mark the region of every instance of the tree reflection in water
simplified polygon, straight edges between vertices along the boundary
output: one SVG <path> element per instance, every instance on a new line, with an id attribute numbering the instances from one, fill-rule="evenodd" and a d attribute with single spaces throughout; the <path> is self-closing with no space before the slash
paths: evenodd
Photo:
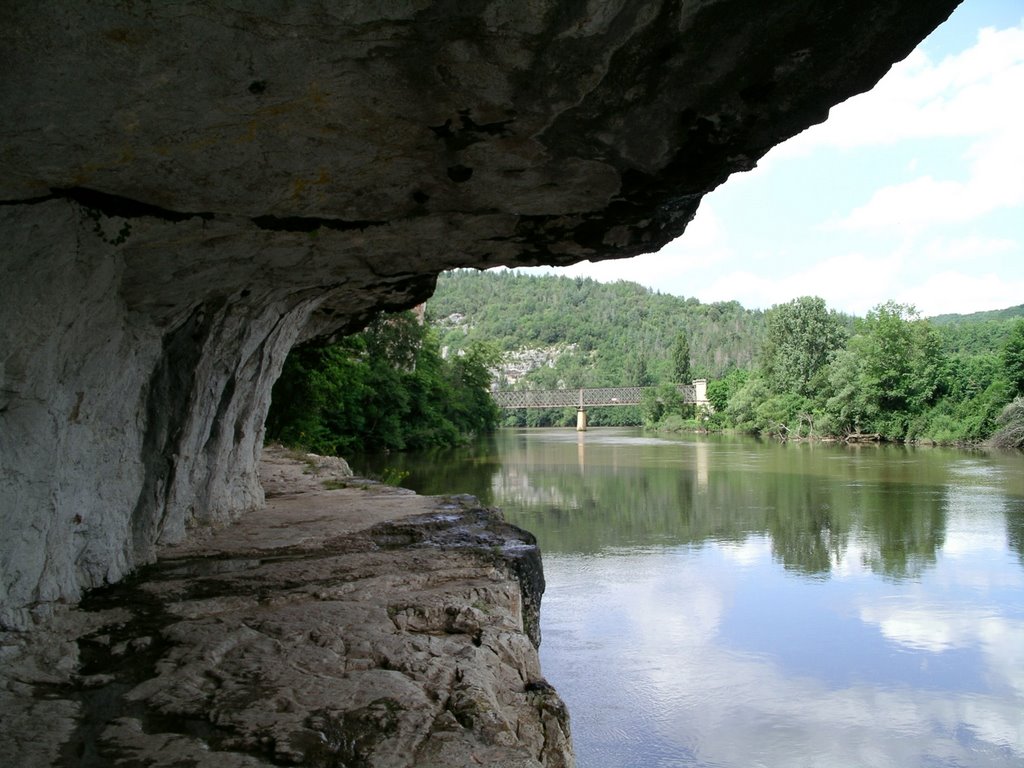
<path id="1" fill-rule="evenodd" d="M 544 554 L 549 588 L 542 611 L 545 673 L 569 703 L 580 764 L 595 768 L 632 765 L 855 765 L 1004 766 L 1024 764 L 1024 734 L 1019 730 L 1024 692 L 1024 457 L 927 448 L 766 443 L 723 436 L 690 436 L 674 439 L 634 431 L 597 429 L 580 435 L 571 430 L 507 431 L 460 454 L 388 457 L 391 464 L 410 472 L 408 485 L 423 493 L 468 492 L 504 509 L 509 520 L 536 533 Z"/>

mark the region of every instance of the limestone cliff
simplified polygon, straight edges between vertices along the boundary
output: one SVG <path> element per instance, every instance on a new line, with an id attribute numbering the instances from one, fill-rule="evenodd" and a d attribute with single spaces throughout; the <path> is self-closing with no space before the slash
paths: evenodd
<path id="1" fill-rule="evenodd" d="M 302 338 L 356 328 L 375 310 L 408 306 L 428 296 L 437 272 L 448 267 L 535 264 L 630 256 L 657 248 L 682 233 L 704 193 L 753 164 L 768 148 L 825 117 L 830 106 L 872 85 L 953 9 L 956 0 L 798 0 L 769 4 L 747 0 L 516 0 L 351 2 L 16 0 L 5 3 L 0 36 L 2 147 L 0 154 L 0 531 L 0 624 L 18 627 L 54 601 L 76 600 L 82 589 L 117 579 L 193 526 L 223 522 L 263 502 L 255 469 L 269 393 L 287 350 Z"/>

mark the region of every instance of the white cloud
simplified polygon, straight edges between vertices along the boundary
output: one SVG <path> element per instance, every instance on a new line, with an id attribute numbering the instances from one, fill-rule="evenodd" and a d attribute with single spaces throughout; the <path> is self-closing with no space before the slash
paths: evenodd
<path id="1" fill-rule="evenodd" d="M 741 543 L 720 542 L 715 545 L 721 553 L 725 559 L 741 567 L 747 567 L 762 563 L 770 563 L 772 556 L 771 539 L 766 536 L 750 536 Z"/>
<path id="2" fill-rule="evenodd" d="M 987 257 L 1020 255 L 1024 239 L 1024 216 L 1018 240 L 984 235 L 983 217 L 997 211 L 1024 207 L 1024 99 L 1024 23 L 1008 30 L 981 29 L 974 47 L 934 63 L 919 49 L 892 69 L 874 90 L 836 107 L 829 120 L 770 152 L 768 165 L 820 149 L 845 150 L 939 137 L 960 138 L 960 143 L 941 159 L 913 157 L 904 173 L 919 173 L 919 177 L 880 188 L 864 202 L 821 227 L 825 231 L 873 235 L 874 255 L 834 255 L 814 266 L 786 271 L 785 264 L 794 262 L 773 243 L 764 244 L 769 258 L 745 250 L 741 256 L 745 267 L 718 278 L 698 294 L 706 301 L 738 299 L 744 306 L 765 308 L 801 295 L 821 295 L 832 307 L 860 315 L 889 298 L 916 305 L 925 314 L 977 311 L 1018 304 L 1024 296 L 1024 274 L 1016 264 Z"/>
<path id="3" fill-rule="evenodd" d="M 711 205 L 704 201 L 683 236 L 665 246 L 658 254 L 688 262 L 688 268 L 697 269 L 729 260 L 734 255 L 727 241 L 727 237 L 723 224 Z"/>
<path id="4" fill-rule="evenodd" d="M 947 226 L 952 223 L 970 222 L 996 210 L 1024 206 L 1024 146 L 1018 137 L 1024 134 L 1024 120 L 1019 135 L 1013 136 L 1002 132 L 992 135 L 987 141 L 973 145 L 966 154 L 972 160 L 967 181 L 937 180 L 928 175 L 903 183 L 884 187 L 876 191 L 868 202 L 854 210 L 842 220 L 829 224 L 827 228 L 850 231 L 867 231 L 916 233 Z"/>
<path id="5" fill-rule="evenodd" d="M 976 611 L 963 611 L 941 614 L 922 608 L 897 606 L 881 603 L 861 607 L 860 619 L 866 623 L 877 625 L 884 636 L 891 641 L 910 649 L 939 653 L 953 649 L 971 647 L 976 643 L 978 635 L 978 622 L 985 619 L 987 614 Z"/>
<path id="6" fill-rule="evenodd" d="M 873 576 L 869 565 L 869 557 L 863 541 L 854 539 L 848 542 L 845 550 L 838 552 L 833 551 L 830 556 L 831 566 L 830 572 L 833 578 L 838 579 L 851 580 L 866 576 L 870 578 Z"/>
<path id="7" fill-rule="evenodd" d="M 976 558 L 981 554 L 987 557 L 1001 557 L 1006 548 L 1006 533 L 998 524 L 1001 520 L 985 517 L 981 519 L 990 525 L 951 529 L 953 522 L 947 521 L 947 533 L 943 545 L 943 556 L 953 558 Z M 1010 570 L 1009 575 L 1001 573 L 1002 585 L 1022 586 L 1018 573 Z M 990 577 L 983 582 L 973 580 L 970 585 L 975 586 L 980 583 L 987 587 L 993 583 Z"/>
<path id="8" fill-rule="evenodd" d="M 1024 25 L 1003 30 L 982 29 L 974 47 L 934 65 L 919 49 L 891 70 L 875 89 L 836 107 L 828 122 L 806 132 L 782 153 L 805 153 L 814 148 L 829 146 L 847 149 L 875 144 L 891 144 L 902 140 L 941 137 L 963 137 L 973 141 L 958 159 L 967 165 L 966 178 L 935 178 L 927 173 L 913 180 L 881 188 L 868 201 L 831 226 L 841 230 L 913 233 L 953 223 L 971 221 L 997 209 L 1024 205 L 1024 147 L 1019 138 L 1024 132 Z"/>
<path id="9" fill-rule="evenodd" d="M 1024 733 L 1017 699 L 980 691 L 962 692 L 854 682 L 836 687 L 811 675 L 791 675 L 769 654 L 733 650 L 719 636 L 733 596 L 731 580 L 739 568 L 706 569 L 668 552 L 661 556 L 599 558 L 583 570 L 573 558 L 551 558 L 546 564 L 550 585 L 573 581 L 577 592 L 555 588 L 546 596 L 549 638 L 558 637 L 557 645 L 542 646 L 542 654 L 558 655 L 570 672 L 588 679 L 591 687 L 577 689 L 573 680 L 552 680 L 565 693 L 587 690 L 588 701 L 569 702 L 578 726 L 629 739 L 634 733 L 623 729 L 608 702 L 650 713 L 644 724 L 644 735 L 665 746 L 665 755 L 689 754 L 703 764 L 739 765 L 755 763 L 766 768 L 791 767 L 795 748 L 808 764 L 895 766 L 923 764 L 973 764 L 974 750 L 1005 750 L 1011 762 L 1024 756 Z M 979 647 L 986 658 L 986 673 L 1021 692 L 1024 663 L 1024 623 L 1000 618 L 980 607 L 962 612 L 941 612 L 915 603 L 912 595 L 899 604 L 873 602 L 860 616 L 901 646 L 935 652 L 956 647 Z M 591 666 L 601 657 L 610 633 L 627 650 L 598 675 Z M 761 540 L 753 539 L 734 551 L 756 567 Z M 979 740 L 966 745 L 956 736 L 967 729 Z M 588 607 L 597 599 L 601 605 L 599 613 Z"/>
<path id="10" fill-rule="evenodd" d="M 984 237 L 976 235 L 967 236 L 953 239 L 933 239 L 925 243 L 920 249 L 926 263 L 935 264 L 954 264 L 964 262 L 970 263 L 991 257 L 1014 253 L 1022 248 L 1022 244 L 1007 238 Z"/>
<path id="11" fill-rule="evenodd" d="M 889 296 L 894 289 L 901 262 L 899 255 L 867 256 L 859 252 L 830 257 L 795 272 L 782 272 L 782 263 L 777 263 L 772 275 L 762 275 L 747 271 L 736 271 L 713 282 L 704 293 L 708 301 L 736 299 L 744 306 L 764 308 L 805 295 L 820 296 L 830 308 L 862 315 L 879 303 L 878 295 Z"/>
<path id="12" fill-rule="evenodd" d="M 965 185 L 951 181 L 937 181 L 928 175 L 909 182 L 879 189 L 866 204 L 854 209 L 851 213 L 840 221 L 827 223 L 825 229 L 852 231 L 907 232 L 914 233 L 939 223 L 970 220 L 976 215 L 975 207 L 966 192 Z"/>
<path id="13" fill-rule="evenodd" d="M 876 625 L 886 638 L 910 650 L 940 653 L 960 648 L 980 648 L 986 658 L 988 670 L 1016 691 L 1019 696 L 1024 696 L 1024 622 L 1007 619 L 998 615 L 999 611 L 980 606 L 975 608 L 961 607 L 939 610 L 927 605 L 900 605 L 877 602 L 860 608 L 861 621 Z"/>

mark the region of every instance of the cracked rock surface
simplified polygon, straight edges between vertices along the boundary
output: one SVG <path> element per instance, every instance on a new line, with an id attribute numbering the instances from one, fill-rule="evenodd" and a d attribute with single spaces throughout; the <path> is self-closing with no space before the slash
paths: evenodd
<path id="1" fill-rule="evenodd" d="M 233 525 L 193 544 L 167 549 L 156 564 L 117 586 L 93 592 L 79 605 L 30 632 L 3 635 L 2 736 L 6 761 L 21 766 L 313 766 L 572 766 L 573 760 L 566 707 L 540 674 L 537 615 L 543 584 L 538 551 L 531 535 L 504 523 L 497 511 L 480 508 L 472 498 L 428 498 L 355 479 L 338 481 L 338 470 L 327 470 L 335 485 L 351 482 L 351 487 L 325 491 L 318 473 L 273 451 L 263 465 L 270 501 L 260 518 Z"/>
<path id="2" fill-rule="evenodd" d="M 774 145 L 826 117 L 829 107 L 868 88 L 953 10 L 957 0 L 795 0 L 767 5 L 759 0 L 519 0 L 334 2 L 41 0 L 5 4 L 0 34 L 0 526 L 0 627 L 27 627 L 88 588 L 117 581 L 190 531 L 226 523 L 264 503 L 256 469 L 272 384 L 294 343 L 357 329 L 379 310 L 410 307 L 430 296 L 437 273 L 446 268 L 568 263 L 651 252 L 682 233 L 705 193 L 754 163 Z"/>

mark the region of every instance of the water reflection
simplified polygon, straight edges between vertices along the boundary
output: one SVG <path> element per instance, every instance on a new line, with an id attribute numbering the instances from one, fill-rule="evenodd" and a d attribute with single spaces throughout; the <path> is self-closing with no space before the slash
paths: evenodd
<path id="1" fill-rule="evenodd" d="M 500 462 L 476 462 L 466 470 L 481 472 L 481 477 L 467 478 L 463 472 L 435 475 L 433 485 L 448 483 L 447 490 L 475 483 L 471 491 L 507 508 L 532 515 L 530 524 L 549 552 L 598 552 L 606 548 L 655 543 L 697 543 L 707 540 L 741 541 L 751 534 L 769 534 L 776 559 L 786 568 L 809 576 L 826 577 L 841 560 L 855 537 L 870 569 L 891 578 L 915 578 L 933 564 L 944 537 L 946 487 L 918 457 L 908 458 L 903 449 L 872 448 L 873 455 L 841 453 L 829 446 L 787 446 L 701 441 L 673 441 L 614 433 L 581 433 L 549 432 L 540 441 L 520 432 L 506 445 Z M 487 471 L 491 472 L 487 486 L 480 482 Z"/>
<path id="2" fill-rule="evenodd" d="M 1024 764 L 1024 462 L 1019 456 L 981 456 L 953 451 L 872 446 L 782 445 L 724 438 L 666 440 L 623 430 L 567 431 L 509 432 L 446 468 L 405 459 L 412 483 L 423 493 L 470 492 L 504 508 L 511 521 L 535 531 L 544 551 L 548 588 L 543 607 L 543 669 L 569 703 L 580 766 L 1007 766 Z"/>

